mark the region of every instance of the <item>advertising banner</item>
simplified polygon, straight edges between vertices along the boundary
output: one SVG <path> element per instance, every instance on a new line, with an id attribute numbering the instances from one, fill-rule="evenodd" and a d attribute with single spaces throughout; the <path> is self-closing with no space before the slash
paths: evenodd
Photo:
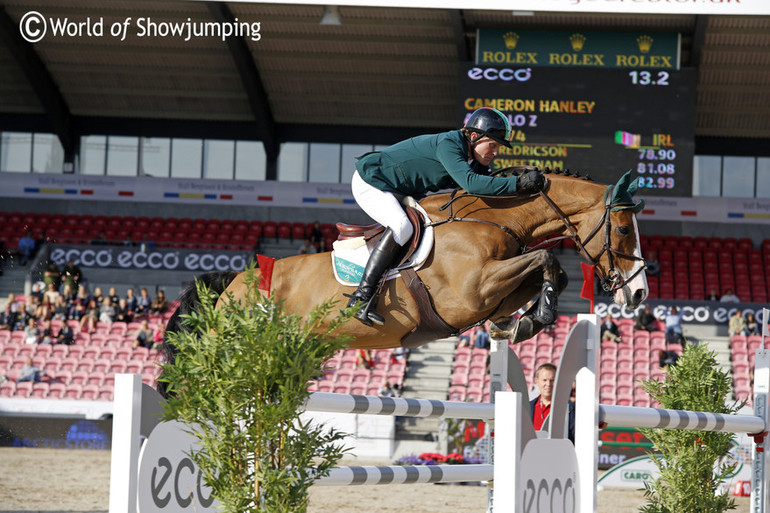
<path id="1" fill-rule="evenodd" d="M 192 250 L 161 248 L 153 248 L 143 251 L 141 247 L 123 246 L 91 246 L 55 245 L 51 251 L 51 258 L 59 267 L 71 260 L 83 268 L 145 269 L 171 271 L 207 272 L 212 271 L 243 271 L 253 256 L 245 252 L 205 250 Z"/>

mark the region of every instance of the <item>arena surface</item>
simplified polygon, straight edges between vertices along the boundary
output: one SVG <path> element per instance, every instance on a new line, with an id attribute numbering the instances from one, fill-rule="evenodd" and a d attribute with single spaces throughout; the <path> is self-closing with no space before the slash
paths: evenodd
<path id="1" fill-rule="evenodd" d="M 48 449 L 0 448 L 0 513 L 23 512 L 57 513 L 94 512 L 107 512 L 109 501 L 110 452 L 104 451 L 77 451 Z M 447 513 L 458 512 L 483 512 L 486 506 L 486 487 L 474 486 L 419 484 L 420 485 L 357 486 L 348 493 L 340 493 L 339 487 L 317 487 L 311 490 L 310 513 L 360 513 L 360 511 L 425 513 L 439 511 Z M 598 513 L 636 513 L 644 502 L 642 492 L 617 489 L 609 489 L 599 493 Z M 737 513 L 749 513 L 749 497 L 736 497 Z M 359 461 L 347 464 L 373 464 Z"/>

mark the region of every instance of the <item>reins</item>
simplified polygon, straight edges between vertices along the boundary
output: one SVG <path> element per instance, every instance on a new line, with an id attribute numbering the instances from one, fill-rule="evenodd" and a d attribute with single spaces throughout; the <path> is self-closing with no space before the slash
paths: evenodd
<path id="1" fill-rule="evenodd" d="M 448 217 L 438 221 L 430 222 L 425 226 L 436 226 L 457 221 L 474 222 L 494 226 L 513 238 L 519 245 L 523 254 L 539 249 L 550 249 L 561 239 L 571 239 L 575 244 L 577 252 L 593 266 L 603 288 L 607 292 L 614 292 L 624 287 L 626 283 L 633 279 L 647 267 L 642 257 L 626 253 L 610 247 L 611 230 L 610 212 L 615 209 L 633 208 L 633 203 L 613 203 L 611 198 L 614 186 L 610 185 L 605 193 L 604 212 L 588 235 L 582 240 L 567 217 L 543 189 L 538 193 L 525 196 L 515 195 L 505 195 L 497 196 L 466 193 L 457 195 L 460 189 L 453 190 L 448 201 L 440 207 L 438 211 L 448 210 Z M 502 199 L 510 199 L 527 200 L 538 196 L 541 197 L 563 223 L 569 234 L 548 239 L 533 246 L 527 246 L 519 236 L 508 227 L 488 220 L 469 217 L 457 217 L 454 212 L 454 202 L 461 198 Z M 619 257 L 641 261 L 642 265 L 628 278 L 623 278 L 619 271 L 614 267 L 614 257 Z M 585 247 L 600 231 L 604 226 L 604 239 L 601 250 L 596 256 L 592 256 Z M 605 275 L 598 265 L 599 260 L 606 251 L 610 267 Z"/>

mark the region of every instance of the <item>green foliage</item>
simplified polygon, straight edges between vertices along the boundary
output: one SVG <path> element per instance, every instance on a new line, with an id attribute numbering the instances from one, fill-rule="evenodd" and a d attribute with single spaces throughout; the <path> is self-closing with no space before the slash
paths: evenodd
<path id="1" fill-rule="evenodd" d="M 215 310 L 216 295 L 198 283 L 201 306 L 183 320 L 189 331 L 169 334 L 170 340 L 179 350 L 176 362 L 163 365 L 163 380 L 168 383 L 171 397 L 166 408 L 166 419 L 179 419 L 194 425 L 190 431 L 200 439 L 201 449 L 191 455 L 225 512 L 237 513 L 260 511 L 275 513 L 294 513 L 307 511 L 308 489 L 316 477 L 325 476 L 345 452 L 338 443 L 345 435 L 319 426 L 312 427 L 300 421 L 299 411 L 309 395 L 308 382 L 319 376 L 324 361 L 346 346 L 348 340 L 331 333 L 350 317 L 348 309 L 321 332 L 320 324 L 333 310 L 333 303 L 323 304 L 303 321 L 299 317 L 285 314 L 272 299 L 261 298 L 255 279 L 247 280 L 248 295 L 243 302 L 232 301 Z"/>
<path id="2" fill-rule="evenodd" d="M 678 430 L 674 429 L 642 429 L 641 431 L 654 445 L 662 457 L 650 456 L 658 468 L 660 476 L 650 483 L 645 483 L 645 493 L 648 503 L 639 510 L 643 513 L 717 513 L 735 508 L 735 501 L 726 494 L 719 494 L 717 490 L 723 479 L 719 477 L 730 474 L 735 469 L 735 464 L 718 463 L 729 451 L 732 445 L 733 433 L 727 433 Z M 718 368 L 714 352 L 708 351 L 705 347 L 688 345 L 676 365 L 668 366 L 664 381 L 650 380 L 642 382 L 642 387 L 665 409 L 700 411 L 727 414 L 735 414 L 743 405 L 736 404 L 728 405 L 726 401 L 731 388 L 732 379 L 729 374 Z"/>

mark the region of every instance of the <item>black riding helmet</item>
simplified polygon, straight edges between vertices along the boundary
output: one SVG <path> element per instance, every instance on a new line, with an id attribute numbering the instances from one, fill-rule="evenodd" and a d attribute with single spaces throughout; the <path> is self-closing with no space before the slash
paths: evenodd
<path id="1" fill-rule="evenodd" d="M 512 131 L 507 117 L 501 112 L 493 108 L 483 107 L 473 112 L 465 123 L 464 128 L 469 131 L 477 133 L 490 138 L 510 148 L 511 146 L 510 140 L 512 136 Z"/>

